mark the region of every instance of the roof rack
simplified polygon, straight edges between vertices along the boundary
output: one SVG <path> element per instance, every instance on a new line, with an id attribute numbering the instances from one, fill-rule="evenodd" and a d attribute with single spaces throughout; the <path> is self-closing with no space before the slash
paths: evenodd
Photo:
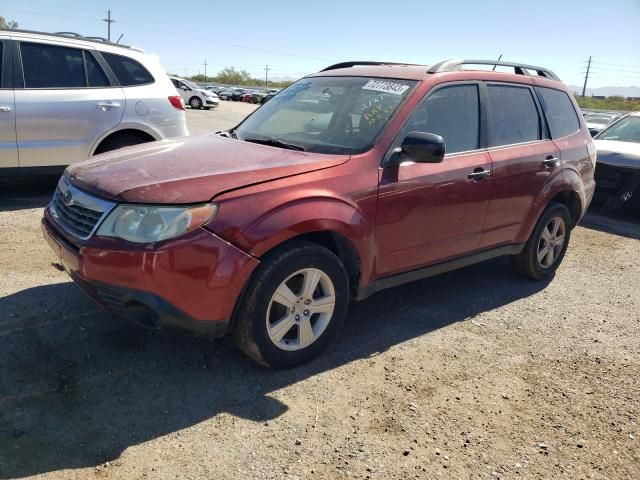
<path id="1" fill-rule="evenodd" d="M 427 72 L 431 74 L 436 73 L 460 70 L 463 65 L 484 65 L 495 66 L 500 66 L 513 67 L 515 74 L 529 76 L 538 76 L 560 81 L 559 77 L 553 72 L 547 68 L 519 63 L 505 62 L 490 60 L 451 59 L 436 64 L 429 68 Z M 532 75 L 531 71 L 535 71 L 537 75 Z"/>
<path id="2" fill-rule="evenodd" d="M 321 70 L 321 72 L 345 68 L 350 68 L 356 66 L 372 66 L 395 65 L 413 65 L 411 64 L 402 63 L 394 62 L 389 62 L 367 61 L 348 61 L 331 65 Z"/>
<path id="3" fill-rule="evenodd" d="M 84 36 L 78 33 L 74 32 L 54 32 L 54 33 L 38 31 L 27 30 L 17 29 L 7 29 L 6 31 L 15 33 L 16 32 L 21 33 L 45 35 L 50 36 L 64 38 L 69 38 L 92 42 L 101 43 L 109 45 L 138 50 L 134 47 L 127 45 L 112 42 L 102 37 L 96 36 Z M 6 29 L 0 29 L 1 31 Z"/>

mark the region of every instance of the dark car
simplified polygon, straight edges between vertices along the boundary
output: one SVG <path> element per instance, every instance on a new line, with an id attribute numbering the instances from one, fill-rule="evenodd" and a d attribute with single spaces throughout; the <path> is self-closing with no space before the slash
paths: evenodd
<path id="1" fill-rule="evenodd" d="M 451 60 L 430 66 L 351 62 L 334 65 L 292 84 L 230 131 L 144 145 L 108 154 L 68 167 L 43 217 L 43 232 L 57 258 L 75 281 L 99 304 L 113 314 L 153 327 L 181 327 L 212 336 L 231 335 L 241 350 L 263 365 L 287 367 L 309 360 L 327 346 L 341 328 L 351 301 L 361 301 L 377 291 L 504 255 L 512 256 L 515 270 L 531 279 L 550 280 L 563 260 L 572 230 L 589 206 L 594 189 L 595 147 L 571 93 L 552 72 L 542 67 L 503 63 L 515 73 L 472 70 L 474 65 L 498 65 L 495 61 Z"/>
<path id="2" fill-rule="evenodd" d="M 595 175 L 597 188 L 594 199 L 604 213 L 626 210 L 640 211 L 640 112 L 627 115 L 611 125 L 600 133 L 595 139 L 597 150 L 597 161 Z"/>

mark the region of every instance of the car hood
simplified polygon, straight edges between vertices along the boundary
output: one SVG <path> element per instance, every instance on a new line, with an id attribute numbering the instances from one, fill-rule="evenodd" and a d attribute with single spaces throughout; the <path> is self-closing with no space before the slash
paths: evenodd
<path id="1" fill-rule="evenodd" d="M 595 139 L 597 150 L 597 163 L 623 167 L 640 168 L 640 143 L 605 140 L 601 140 Z"/>
<path id="2" fill-rule="evenodd" d="M 349 156 L 328 155 L 295 151 L 255 144 L 211 134 L 149 143 L 110 152 L 69 166 L 65 174 L 74 185 L 88 192 L 120 202 L 172 204 L 205 202 L 221 193 L 246 186 L 336 166 L 347 161 Z"/>

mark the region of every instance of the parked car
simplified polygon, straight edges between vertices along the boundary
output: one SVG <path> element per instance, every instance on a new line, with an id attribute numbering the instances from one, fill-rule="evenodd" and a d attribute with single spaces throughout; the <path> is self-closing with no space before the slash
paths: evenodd
<path id="1" fill-rule="evenodd" d="M 601 131 L 607 126 L 621 116 L 619 114 L 609 113 L 599 113 L 593 112 L 584 114 L 584 119 L 592 136 L 597 135 Z"/>
<path id="2" fill-rule="evenodd" d="M 571 233 L 589 205 L 594 189 L 595 147 L 571 93 L 552 72 L 541 67 L 503 63 L 521 74 L 472 70 L 472 65 L 498 63 L 478 60 L 452 60 L 429 66 L 350 62 L 334 65 L 294 83 L 229 131 L 133 148 L 69 167 L 44 214 L 43 233 L 57 257 L 78 284 L 109 312 L 154 328 L 178 326 L 213 336 L 231 335 L 240 349 L 262 365 L 288 367 L 309 360 L 327 346 L 343 324 L 351 300 L 362 300 L 380 290 L 503 255 L 511 255 L 517 271 L 536 280 L 550 280 L 565 255 Z M 331 122 L 318 121 L 311 130 L 302 126 L 329 113 Z M 328 96 L 328 103 L 303 102 Z"/>
<path id="3" fill-rule="evenodd" d="M 177 77 L 170 77 L 173 84 L 183 100 L 187 104 L 193 109 L 199 109 L 203 108 L 207 110 L 218 107 L 219 103 L 219 98 L 214 92 L 207 90 L 188 80 Z"/>
<path id="4" fill-rule="evenodd" d="M 263 91 L 254 90 L 254 91 L 247 92 L 243 94 L 242 99 L 243 102 L 252 103 L 254 104 L 261 103 L 262 99 L 266 96 L 266 93 Z"/>
<path id="5" fill-rule="evenodd" d="M 601 210 L 606 213 L 623 210 L 640 210 L 640 112 L 635 112 L 623 117 L 608 127 L 595 137 L 598 159 L 595 172 L 596 186 L 595 202 L 601 205 Z"/>
<path id="6" fill-rule="evenodd" d="M 264 104 L 276 95 L 276 93 L 268 93 L 261 99 L 260 103 L 263 104 Z"/>
<path id="7" fill-rule="evenodd" d="M 247 90 L 243 88 L 235 88 L 231 90 L 231 93 L 230 100 L 235 101 L 242 101 L 242 97 Z"/>
<path id="8" fill-rule="evenodd" d="M 220 91 L 217 94 L 220 100 L 225 100 L 223 101 L 231 100 L 233 93 L 231 90 L 232 89 L 224 89 Z"/>
<path id="9" fill-rule="evenodd" d="M 188 135 L 184 106 L 161 66 L 151 57 L 137 49 L 75 34 L 52 34 L 10 30 L 0 32 L 0 70 L 3 76 L 0 92 L 0 176 L 15 174 L 27 175 L 61 171 L 67 164 L 122 147 L 151 141 Z"/>

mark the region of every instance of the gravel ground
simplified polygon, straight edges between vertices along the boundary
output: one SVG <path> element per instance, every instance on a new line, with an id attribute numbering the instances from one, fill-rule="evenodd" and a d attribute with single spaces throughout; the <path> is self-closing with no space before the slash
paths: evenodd
<path id="1" fill-rule="evenodd" d="M 54 259 L 39 232 L 39 221 L 54 181 L 38 181 L 2 188 L 0 203 L 0 477 L 133 479 L 146 478 L 296 479 L 523 478 L 640 478 L 640 297 L 640 223 L 635 219 L 609 219 L 590 214 L 574 232 L 569 251 L 554 280 L 547 284 L 528 281 L 513 274 L 507 259 L 500 259 L 380 293 L 351 308 L 345 327 L 331 349 L 310 364 L 288 371 L 270 371 L 257 367 L 223 342 L 211 342 L 186 336 L 154 333 L 106 317 L 66 276 L 49 265 Z M 219 112 L 194 112 L 207 128 Z M 228 104 L 229 113 L 245 106 Z"/>

